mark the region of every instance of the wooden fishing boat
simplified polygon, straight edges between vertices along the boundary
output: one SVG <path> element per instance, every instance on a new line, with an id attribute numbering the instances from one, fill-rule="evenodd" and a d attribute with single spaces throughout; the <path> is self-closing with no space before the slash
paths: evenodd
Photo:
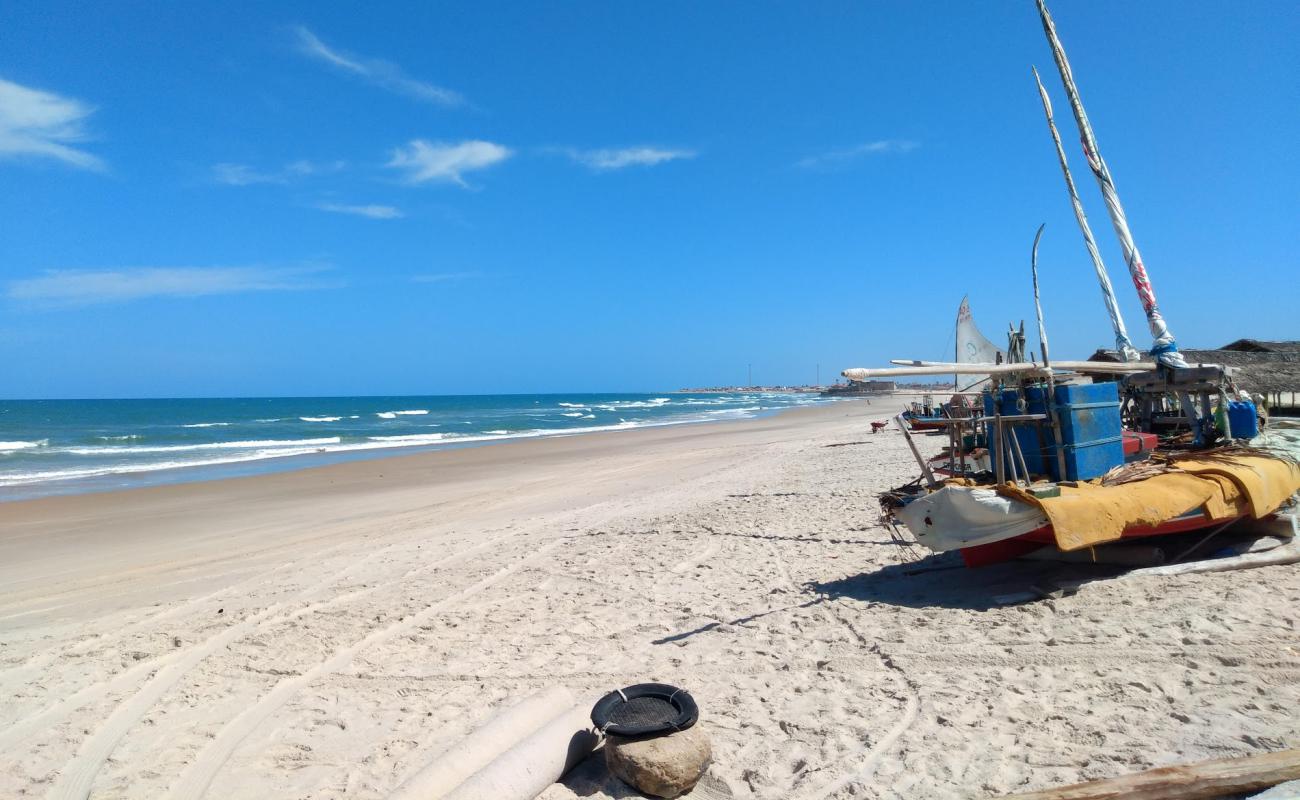
<path id="1" fill-rule="evenodd" d="M 910 430 L 946 429 L 950 441 L 939 459 L 924 460 L 900 414 L 899 424 L 920 467 L 921 478 L 880 496 L 887 518 L 906 527 L 918 543 L 936 552 L 960 551 L 970 567 L 1015 557 L 1046 546 L 1069 552 L 1128 539 L 1219 529 L 1242 519 L 1266 519 L 1300 494 L 1300 467 L 1295 459 L 1242 445 L 1258 432 L 1253 402 L 1235 387 L 1230 370 L 1220 365 L 1187 366 L 1156 303 L 1154 289 L 1131 232 L 1110 173 L 1100 154 L 1053 22 L 1043 0 L 1035 2 L 1078 127 L 1088 164 L 1099 186 L 1152 335 L 1151 362 L 1142 362 L 1129 337 L 1071 176 L 1046 90 L 1038 80 L 1038 89 L 1081 233 L 1097 274 L 1123 363 L 1051 362 L 1039 295 L 1036 262 L 1042 227 L 1035 236 L 1030 258 L 1042 362 L 1024 356 L 1024 328 L 1010 330 L 1007 351 L 997 351 L 975 330 L 965 298 L 959 311 L 958 334 L 972 341 L 971 351 L 993 354 L 963 359 L 960 344 L 954 363 L 896 361 L 893 368 L 844 370 L 850 379 L 950 373 L 979 379 L 984 388 L 983 414 L 966 419 L 930 418 L 911 421 Z M 1158 433 L 1164 450 L 1154 448 Z"/>

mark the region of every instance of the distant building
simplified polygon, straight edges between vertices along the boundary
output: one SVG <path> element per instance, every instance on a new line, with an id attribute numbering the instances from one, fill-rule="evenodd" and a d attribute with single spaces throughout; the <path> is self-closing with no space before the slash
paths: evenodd
<path id="1" fill-rule="evenodd" d="M 826 396 L 860 395 L 893 392 L 895 388 L 895 381 L 849 381 L 845 383 L 835 383 L 821 393 Z"/>

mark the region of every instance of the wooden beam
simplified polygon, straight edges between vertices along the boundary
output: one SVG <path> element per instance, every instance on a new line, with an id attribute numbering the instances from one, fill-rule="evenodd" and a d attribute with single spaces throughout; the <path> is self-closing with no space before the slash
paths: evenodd
<path id="1" fill-rule="evenodd" d="M 1179 564 L 1173 564 L 1134 570 L 1124 574 L 1121 578 L 1152 576 L 1166 576 L 1199 573 L 1232 571 L 1259 567 L 1284 565 L 1300 562 L 1300 541 L 1294 541 L 1289 544 L 1262 552 L 1252 552 L 1232 557 L 1219 558 Z"/>
<path id="2" fill-rule="evenodd" d="M 925 478 L 928 486 L 934 486 L 936 482 L 934 475 L 925 460 L 921 455 L 912 438 L 907 421 L 903 414 L 899 414 L 894 418 L 901 430 L 910 449 L 918 463 Z"/>
<path id="3" fill-rule="evenodd" d="M 1158 768 L 1125 776 L 1028 793 L 1004 796 L 1000 800 L 1205 800 L 1266 789 L 1287 781 L 1300 779 L 1300 749 L 1292 749 L 1259 755 L 1224 759 Z"/>

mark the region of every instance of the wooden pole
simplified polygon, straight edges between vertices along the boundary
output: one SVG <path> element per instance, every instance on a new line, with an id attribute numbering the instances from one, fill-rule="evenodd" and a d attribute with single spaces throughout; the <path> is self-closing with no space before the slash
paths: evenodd
<path id="1" fill-rule="evenodd" d="M 912 438 L 905 418 L 902 414 L 898 414 L 895 418 L 913 454 L 916 459 L 927 482 L 927 486 L 933 486 L 936 482 L 933 473 L 921 455 Z"/>
<path id="2" fill-rule="evenodd" d="M 1054 397 L 1055 384 L 1050 364 L 1048 342 L 1040 298 L 1037 265 L 1038 246 L 1045 226 L 1045 222 L 1037 229 L 1031 252 L 1031 266 L 1033 289 L 1044 367 L 1048 369 L 1047 379 L 1047 394 L 1045 401 L 1054 436 L 1054 449 L 1058 467 L 1058 480 L 1066 480 L 1068 476 L 1064 447 L 1062 428 Z M 1123 331 L 1121 321 L 1119 330 Z"/>
<path id="3" fill-rule="evenodd" d="M 1246 757 L 1232 758 L 1159 768 L 1120 777 L 1027 793 L 1004 796 L 1000 800 L 1141 800 L 1207 800 L 1262 790 L 1290 780 L 1300 779 L 1300 748 Z"/>

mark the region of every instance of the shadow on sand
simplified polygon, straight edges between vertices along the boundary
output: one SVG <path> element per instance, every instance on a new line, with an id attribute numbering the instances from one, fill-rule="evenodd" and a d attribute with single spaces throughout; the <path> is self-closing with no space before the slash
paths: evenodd
<path id="1" fill-rule="evenodd" d="M 955 553 L 930 555 L 915 562 L 887 566 L 875 571 L 826 582 L 814 582 L 806 585 L 807 589 L 831 599 L 843 599 L 913 608 L 943 608 L 984 611 L 1004 605 L 995 598 L 1018 594 L 1047 595 L 1059 580 L 1086 576 L 1100 576 L 1103 572 L 1085 565 L 1064 565 L 1047 562 L 1016 561 L 968 570 Z"/>

